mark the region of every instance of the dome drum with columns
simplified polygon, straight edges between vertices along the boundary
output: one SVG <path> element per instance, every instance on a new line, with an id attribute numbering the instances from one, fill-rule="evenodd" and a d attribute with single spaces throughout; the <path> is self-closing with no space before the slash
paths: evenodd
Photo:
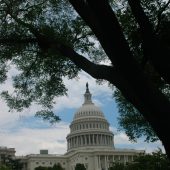
<path id="1" fill-rule="evenodd" d="M 91 94 L 88 87 L 88 82 L 86 85 L 86 91 L 84 95 L 84 102 L 82 106 L 78 110 L 75 114 L 74 118 L 70 126 L 70 133 L 67 137 L 68 148 L 68 152 L 74 149 L 78 149 L 81 147 L 82 150 L 83 146 L 86 150 L 89 147 L 93 147 L 95 144 L 95 147 L 102 147 L 113 148 L 113 134 L 109 129 L 109 124 L 107 120 L 106 120 L 102 111 L 96 106 L 94 104 L 91 99 Z"/>

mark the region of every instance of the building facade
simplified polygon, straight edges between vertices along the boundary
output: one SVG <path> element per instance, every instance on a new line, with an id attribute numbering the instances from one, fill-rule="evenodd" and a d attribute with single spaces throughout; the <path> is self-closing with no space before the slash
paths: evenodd
<path id="1" fill-rule="evenodd" d="M 123 149 L 119 149 L 115 148 L 114 143 L 114 135 L 109 129 L 109 124 L 100 108 L 93 103 L 91 98 L 92 96 L 90 92 L 87 83 L 86 85 L 86 91 L 84 95 L 84 102 L 80 108 L 77 111 L 74 116 L 73 120 L 70 125 L 70 133 L 66 136 L 67 142 L 67 151 L 64 155 L 60 155 L 48 154 L 48 152 L 40 152 L 40 154 L 31 154 L 24 157 L 25 167 L 26 170 L 33 170 L 39 166 L 51 167 L 55 164 L 59 163 L 66 170 L 74 170 L 77 163 L 84 164 L 87 170 L 107 170 L 115 162 L 120 162 L 124 163 L 133 161 L 134 157 L 138 156 L 139 154 L 144 153 L 144 150 Z"/>
<path id="2" fill-rule="evenodd" d="M 0 150 L 0 164 L 5 162 L 5 160 L 7 160 L 9 158 L 14 158 L 15 156 L 15 148 L 11 148 L 3 147 L 1 145 Z"/>

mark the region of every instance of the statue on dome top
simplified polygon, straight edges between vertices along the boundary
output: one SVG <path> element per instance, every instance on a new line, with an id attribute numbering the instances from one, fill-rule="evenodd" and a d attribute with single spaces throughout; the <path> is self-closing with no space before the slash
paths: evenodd
<path id="1" fill-rule="evenodd" d="M 86 84 L 86 89 L 88 89 L 88 81 Z"/>

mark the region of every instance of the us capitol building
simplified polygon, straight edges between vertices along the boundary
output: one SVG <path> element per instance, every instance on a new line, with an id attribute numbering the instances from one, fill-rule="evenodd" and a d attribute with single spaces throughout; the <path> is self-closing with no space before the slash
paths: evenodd
<path id="1" fill-rule="evenodd" d="M 64 155 L 60 155 L 48 154 L 48 150 L 41 150 L 39 154 L 32 154 L 25 156 L 22 158 L 25 163 L 24 170 L 33 170 L 39 166 L 51 167 L 55 164 L 59 163 L 66 170 L 74 170 L 77 163 L 85 164 L 86 170 L 107 170 L 115 162 L 120 162 L 124 163 L 133 161 L 134 157 L 140 154 L 144 154 L 144 150 L 124 149 L 118 149 L 114 147 L 114 135 L 109 129 L 109 124 L 100 108 L 94 105 L 91 98 L 92 96 L 90 92 L 87 83 L 86 86 L 86 91 L 84 95 L 84 102 L 82 105 L 77 111 L 74 116 L 73 120 L 70 125 L 70 133 L 66 136 L 67 142 L 67 151 Z"/>

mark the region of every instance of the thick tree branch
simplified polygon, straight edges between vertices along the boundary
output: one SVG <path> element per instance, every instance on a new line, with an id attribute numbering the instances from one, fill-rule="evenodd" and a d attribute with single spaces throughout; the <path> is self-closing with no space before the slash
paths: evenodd
<path id="1" fill-rule="evenodd" d="M 85 0 L 78 0 L 80 1 L 74 0 L 69 0 L 75 9 L 87 24 L 92 30 L 98 39 L 109 58 L 114 66 L 117 66 L 117 63 L 124 62 L 125 64 L 127 59 L 128 61 L 128 56 L 129 57 L 132 56 L 128 45 L 126 41 L 119 23 L 112 9 L 109 4 L 108 0 L 99 0 L 101 1 L 95 0 L 91 1 L 89 0 L 83 1 Z"/>
<path id="2" fill-rule="evenodd" d="M 110 75 L 113 75 L 112 80 L 115 75 L 115 81 L 118 76 L 117 72 L 116 74 L 112 66 L 100 65 L 94 63 L 90 61 L 86 58 L 74 51 L 72 48 L 65 45 L 55 39 L 54 39 L 47 37 L 44 33 L 40 33 L 42 32 L 36 30 L 32 25 L 25 23 L 19 19 L 14 16 L 12 16 L 14 20 L 31 31 L 36 38 L 26 39 L 21 39 L 16 43 L 33 43 L 37 42 L 42 50 L 45 52 L 49 50 L 49 49 L 56 53 L 60 52 L 63 55 L 68 58 L 73 62 L 75 63 L 75 65 L 91 75 L 93 77 L 97 79 L 109 79 Z M 2 39 L 1 41 L 0 39 L 0 43 L 13 43 L 16 41 L 13 39 Z"/>
<path id="3" fill-rule="evenodd" d="M 58 50 L 67 57 L 71 59 L 72 63 L 73 62 L 80 68 L 89 74 L 93 77 L 97 79 L 106 79 L 106 80 L 110 79 L 110 75 L 112 75 L 115 82 L 116 83 L 118 75 L 116 72 L 116 70 L 114 70 L 112 66 L 101 65 L 93 63 L 86 58 L 81 55 L 77 53 L 71 48 L 67 46 L 61 45 Z"/>
<path id="4" fill-rule="evenodd" d="M 153 128 L 156 132 L 160 139 L 164 138 L 163 134 L 160 131 L 159 127 L 160 121 L 162 125 L 163 123 L 162 129 L 166 130 L 168 124 L 167 117 L 170 110 L 169 100 L 157 89 L 156 90 L 151 82 L 150 83 L 149 77 L 147 77 L 139 67 L 139 65 L 134 59 L 125 39 L 120 26 L 114 13 L 109 5 L 107 0 L 93 1 L 89 0 L 84 1 L 82 0 L 76 1 L 78 0 L 70 0 L 70 1 L 76 10 L 85 21 L 90 27 L 100 42 L 106 53 L 111 60 L 115 68 L 119 73 L 120 81 L 116 82 L 109 81 L 117 86 L 125 97 L 129 101 L 137 108 L 150 123 Z M 91 22 L 93 18 L 94 22 Z"/>
<path id="5" fill-rule="evenodd" d="M 148 36 L 150 37 L 152 36 L 154 31 L 153 32 L 153 27 L 148 18 L 144 12 L 142 6 L 141 8 L 140 0 L 136 0 L 134 1 L 132 0 L 128 0 L 130 6 L 133 14 L 136 20 L 140 27 L 141 32 L 143 36 L 143 37 L 147 38 Z"/>
<path id="6" fill-rule="evenodd" d="M 143 40 L 143 45 L 145 53 L 148 57 L 149 61 L 152 63 L 155 68 L 155 70 L 159 73 L 161 77 L 163 77 L 165 81 L 170 84 L 170 71 L 169 73 L 170 67 L 170 59 L 169 55 L 170 51 L 166 44 L 164 44 L 158 40 L 154 34 L 154 30 L 152 25 L 149 20 L 149 19 L 144 12 L 143 8 L 141 7 L 140 0 L 134 0 L 136 1 L 130 0 L 128 0 L 130 6 L 133 14 L 136 19 L 137 23 L 139 24 L 141 33 Z"/>
<path id="7" fill-rule="evenodd" d="M 166 9 L 169 5 L 170 4 L 170 0 L 161 8 L 160 8 L 157 18 L 158 18 L 157 25 L 155 31 L 156 34 L 158 32 L 161 21 L 162 17 L 162 14 Z"/>

